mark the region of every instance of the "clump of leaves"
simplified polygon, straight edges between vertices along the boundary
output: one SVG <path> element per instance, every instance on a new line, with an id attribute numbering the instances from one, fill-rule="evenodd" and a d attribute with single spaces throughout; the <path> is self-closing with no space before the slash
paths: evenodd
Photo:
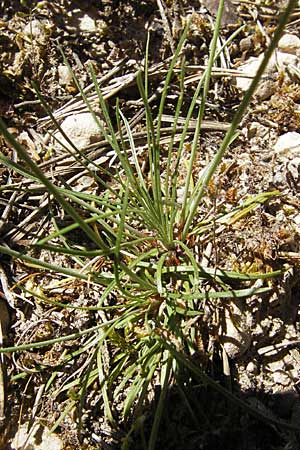
<path id="1" fill-rule="evenodd" d="M 102 396 L 106 416 L 112 424 L 116 419 L 115 405 L 122 402 L 122 414 L 126 419 L 133 411 L 142 418 L 143 404 L 147 399 L 153 383 L 160 381 L 161 392 L 148 445 L 149 450 L 154 448 L 168 386 L 178 375 L 180 367 L 186 367 L 193 375 L 210 384 L 227 396 L 232 396 L 191 362 L 190 357 L 198 350 L 200 326 L 204 311 L 204 303 L 226 298 L 239 298 L 268 291 L 270 287 L 253 285 L 253 280 L 270 278 L 279 272 L 244 274 L 213 267 L 203 267 L 197 250 L 201 235 L 209 236 L 216 223 L 225 224 L 247 213 L 272 195 L 265 193 L 246 201 L 235 209 L 206 217 L 199 212 L 210 182 L 227 148 L 237 136 L 236 130 L 247 107 L 295 2 L 290 1 L 269 49 L 214 158 L 198 178 L 194 177 L 200 132 L 213 64 L 218 56 L 216 51 L 223 4 L 221 0 L 215 30 L 211 45 L 208 66 L 196 89 L 187 113 L 179 142 L 175 138 L 184 97 L 184 59 L 182 53 L 189 25 L 185 29 L 168 70 L 160 100 L 158 114 L 155 119 L 148 103 L 148 49 L 146 53 L 144 70 L 139 73 L 137 81 L 145 109 L 147 133 L 147 171 L 143 167 L 130 125 L 117 102 L 115 110 L 116 130 L 92 70 L 91 74 L 102 110 L 104 123 L 98 119 L 76 79 L 74 80 L 103 135 L 118 157 L 119 167 L 117 172 L 105 170 L 79 152 L 90 172 L 102 188 L 102 196 L 78 192 L 54 185 L 0 123 L 3 134 L 26 164 L 25 168 L 1 155 L 2 162 L 27 178 L 42 183 L 74 223 L 37 240 L 34 247 L 70 256 L 80 265 L 80 270 L 62 267 L 1 245 L 0 252 L 23 260 L 38 267 L 61 274 L 64 280 L 75 278 L 91 286 L 96 285 L 103 287 L 96 309 L 101 319 L 97 325 L 74 334 L 9 348 L 3 348 L 2 352 L 27 350 L 85 336 L 84 344 L 77 354 L 93 349 L 88 365 L 82 373 L 63 389 L 72 392 L 67 409 L 55 424 L 54 429 L 77 402 L 82 405 L 89 389 L 97 380 Z M 170 140 L 165 154 L 161 143 L 161 134 L 165 102 L 175 67 L 181 59 L 180 87 Z M 197 124 L 192 142 L 184 180 L 180 181 L 184 146 L 188 138 L 189 120 L 197 113 Z M 67 237 L 78 228 L 92 246 L 74 245 Z M 66 362 L 77 355 L 70 354 L 65 357 Z M 179 198 L 178 187 L 181 182 L 181 193 Z M 239 282 L 239 289 L 232 288 Z M 55 306 L 66 307 L 56 302 Z M 198 108 L 199 95 L 202 100 Z"/>

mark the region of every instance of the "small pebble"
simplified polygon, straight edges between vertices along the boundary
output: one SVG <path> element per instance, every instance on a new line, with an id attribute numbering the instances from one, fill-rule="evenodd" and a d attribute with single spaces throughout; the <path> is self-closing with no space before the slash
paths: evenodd
<path id="1" fill-rule="evenodd" d="M 295 55 L 299 55 L 300 51 L 300 38 L 297 36 L 293 34 L 287 33 L 282 36 L 278 44 L 278 48 L 283 52 Z"/>
<path id="2" fill-rule="evenodd" d="M 294 157 L 298 157 L 300 154 L 300 134 L 296 132 L 287 132 L 279 137 L 274 147 L 274 150 L 278 155 L 283 156 L 289 159 L 291 159 Z"/>
<path id="3" fill-rule="evenodd" d="M 96 32 L 97 29 L 95 20 L 88 15 L 86 14 L 79 19 L 79 27 L 82 32 L 88 33 L 92 33 Z"/>
<path id="4" fill-rule="evenodd" d="M 62 122 L 61 127 L 64 132 L 78 149 L 82 150 L 89 145 L 96 142 L 100 140 L 101 136 L 101 132 L 91 113 L 82 113 L 78 114 L 74 114 L 69 116 Z M 75 151 L 61 134 L 60 132 L 57 132 L 53 135 L 64 145 L 71 151 Z M 63 147 L 56 141 L 55 146 L 60 149 Z"/>
<path id="5" fill-rule="evenodd" d="M 298 59 L 295 55 L 288 53 L 277 51 L 270 59 L 262 78 L 256 90 L 255 95 L 259 100 L 265 100 L 275 93 L 278 86 L 277 81 L 278 73 L 282 71 L 284 72 L 290 64 L 297 65 Z M 244 63 L 239 66 L 238 70 L 244 75 L 236 77 L 236 86 L 244 92 L 248 90 L 252 81 L 258 70 L 265 55 L 261 54 L 257 57 L 251 57 Z"/>
<path id="6" fill-rule="evenodd" d="M 23 33 L 28 37 L 36 39 L 41 37 L 44 33 L 44 28 L 43 23 L 39 20 L 35 19 L 31 21 L 24 27 Z"/>
<path id="7" fill-rule="evenodd" d="M 289 385 L 291 381 L 290 378 L 285 372 L 281 371 L 275 371 L 272 376 L 274 383 L 284 385 L 282 386 L 287 386 Z"/>
<path id="8" fill-rule="evenodd" d="M 268 363 L 266 367 L 268 370 L 275 373 L 276 372 L 281 371 L 283 370 L 285 365 L 283 361 L 281 360 L 277 361 L 276 361 Z"/>
<path id="9" fill-rule="evenodd" d="M 246 368 L 246 372 L 254 375 L 258 373 L 258 369 L 257 364 L 252 361 L 250 361 L 247 366 Z"/>
<path id="10" fill-rule="evenodd" d="M 58 71 L 59 83 L 61 86 L 65 86 L 71 83 L 73 79 L 70 71 L 68 67 L 64 65 L 59 65 L 58 67 Z"/>

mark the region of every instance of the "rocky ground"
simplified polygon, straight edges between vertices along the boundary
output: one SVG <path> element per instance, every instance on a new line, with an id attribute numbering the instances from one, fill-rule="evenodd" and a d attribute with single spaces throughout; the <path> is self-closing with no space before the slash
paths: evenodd
<path id="1" fill-rule="evenodd" d="M 300 47 L 299 30 L 300 8 L 293 14 L 240 128 L 240 134 L 227 153 L 210 189 L 207 206 L 219 211 L 223 208 L 234 207 L 250 195 L 274 192 L 251 212 L 228 226 L 215 222 L 213 249 L 210 242 L 201 242 L 204 257 L 229 270 L 250 271 L 285 269 L 284 275 L 273 281 L 271 293 L 263 297 L 252 296 L 243 302 L 230 300 L 226 303 L 225 328 L 218 328 L 208 340 L 216 342 L 216 359 L 207 369 L 212 376 L 271 419 L 287 421 L 291 429 L 264 423 L 231 403 L 212 390 L 199 387 L 195 381 L 185 392 L 190 404 L 183 403 L 179 387 L 170 387 L 157 448 L 176 449 L 300 449 L 299 433 L 292 428 L 299 426 L 300 408 L 299 385 L 300 367 L 299 288 L 300 232 L 299 195 L 300 169 Z M 217 1 L 123 1 L 109 0 L 84 2 L 69 0 L 50 2 L 1 0 L 0 70 L 0 111 L 10 130 L 53 181 L 66 183 L 77 190 L 91 192 L 95 187 L 85 171 L 54 138 L 53 134 L 63 141 L 37 97 L 32 84 L 33 80 L 64 130 L 77 146 L 100 164 L 117 164 L 86 109 L 64 59 L 68 61 L 81 85 L 87 87 L 87 95 L 100 115 L 88 69 L 92 65 L 109 108 L 113 111 L 116 97 L 120 98 L 121 109 L 134 124 L 143 144 L 143 119 L 138 116 L 143 109 L 136 83 L 136 75 L 144 61 L 147 31 L 151 32 L 149 60 L 153 112 L 157 109 L 160 87 L 188 16 L 195 13 L 185 48 L 186 64 L 185 82 L 187 105 L 206 64 Z M 48 447 L 62 449 L 120 449 L 143 449 L 142 431 L 131 429 L 131 422 L 120 423 L 112 429 L 103 417 L 103 407 L 97 403 L 97 389 L 92 391 L 83 412 L 82 428 L 79 434 L 77 412 L 70 411 L 56 429 L 56 434 L 46 435 L 64 410 L 69 393 L 64 390 L 70 372 L 78 370 L 85 363 L 83 358 L 78 358 L 76 367 L 68 367 L 50 396 L 43 391 L 64 349 L 59 347 L 45 351 L 25 352 L 4 359 L 6 372 L 4 404 L 0 402 L 2 431 L 1 449 L 40 449 Z M 258 67 L 285 3 L 258 1 L 254 2 L 227 2 L 221 36 L 224 42 L 243 23 L 246 27 L 233 39 L 214 70 L 200 145 L 199 171 L 215 153 L 227 126 Z M 0 265 L 2 293 L 0 298 L 2 331 L 9 346 L 25 343 L 37 336 L 46 339 L 51 333 L 72 332 L 98 322 L 95 314 L 72 311 L 61 314 L 56 310 L 34 302 L 32 298 L 19 292 L 13 287 L 33 271 L 21 262 L 2 257 Z M 39 226 L 47 228 L 48 198 L 38 191 L 18 197 L 5 189 L 0 191 L 0 221 L 1 241 L 13 248 L 27 248 Z M 87 294 L 79 284 L 64 291 L 79 306 L 94 306 L 97 293 Z M 1 186 L 26 182 L 0 165 Z M 174 92 L 169 92 L 165 122 L 170 123 L 178 90 L 174 82 Z M 147 438 L 156 397 L 155 392 L 142 428 Z M 39 283 L 50 284 L 48 277 L 30 276 L 31 290 Z M 2 138 L 1 151 L 12 159 L 17 156 Z M 211 327 L 220 304 L 214 304 L 211 313 Z M 68 259 L 59 262 L 68 265 Z"/>

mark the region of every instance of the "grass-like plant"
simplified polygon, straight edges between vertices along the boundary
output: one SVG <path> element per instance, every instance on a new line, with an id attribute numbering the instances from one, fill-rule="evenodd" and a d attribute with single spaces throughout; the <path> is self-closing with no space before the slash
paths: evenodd
<path id="1" fill-rule="evenodd" d="M 67 392 L 72 391 L 67 408 L 52 427 L 57 427 L 69 411 L 77 405 L 82 408 L 87 391 L 98 381 L 106 416 L 112 424 L 118 420 L 115 405 L 122 402 L 122 416 L 127 419 L 133 413 L 139 422 L 143 416 L 143 406 L 155 382 L 161 384 L 161 391 L 147 448 L 154 449 L 167 391 L 171 382 L 176 382 L 180 368 L 184 366 L 195 376 L 233 399 L 231 394 L 207 376 L 204 370 L 196 366 L 189 358 L 197 351 L 198 321 L 202 318 L 204 301 L 231 298 L 238 299 L 255 294 L 260 295 L 271 289 L 268 285 L 256 286 L 255 280 L 263 280 L 276 276 L 281 272 L 240 273 L 226 270 L 221 267 L 203 267 L 195 249 L 202 236 L 209 238 L 216 226 L 229 224 L 248 213 L 276 193 L 264 193 L 247 199 L 235 209 L 204 218 L 200 211 L 210 183 L 224 154 L 237 135 L 237 130 L 270 57 L 277 44 L 295 1 L 290 0 L 259 69 L 241 103 L 215 156 L 198 178 L 194 176 L 201 128 L 213 65 L 218 57 L 217 44 L 224 1 L 220 2 L 207 68 L 196 89 L 189 108 L 179 141 L 175 139 L 184 98 L 184 46 L 189 28 L 187 24 L 169 67 L 161 95 L 157 117 L 153 117 L 149 102 L 148 55 L 149 39 L 146 51 L 145 66 L 137 76 L 137 84 L 144 104 L 147 135 L 147 154 L 143 156 L 149 169 L 144 170 L 131 126 L 117 103 L 113 120 L 101 93 L 101 89 L 92 70 L 91 74 L 104 118 L 100 121 L 75 77 L 74 81 L 107 142 L 118 158 L 118 170 L 104 169 L 78 151 L 76 157 L 86 168 L 101 188 L 102 195 L 90 194 L 55 185 L 31 159 L 24 149 L 10 134 L 1 120 L 0 128 L 4 136 L 25 164 L 13 162 L 1 153 L 0 159 L 3 164 L 32 182 L 42 183 L 45 189 L 72 221 L 71 225 L 60 227 L 54 221 L 54 231 L 49 235 L 35 237 L 34 249 L 68 256 L 80 268 L 62 267 L 58 264 L 42 261 L 27 251 L 16 251 L 4 244 L 0 245 L 0 253 L 22 260 L 39 269 L 61 274 L 60 286 L 75 278 L 90 288 L 101 286 L 98 306 L 81 308 L 98 312 L 99 323 L 91 328 L 53 339 L 0 349 L 1 352 L 18 352 L 80 338 L 82 343 L 77 352 L 67 353 L 60 364 L 66 364 L 84 352 L 89 353 L 89 362 L 85 370 L 61 389 Z M 172 130 L 166 151 L 161 144 L 161 133 L 166 100 L 171 80 L 179 64 L 181 69 L 179 79 L 180 92 L 175 110 Z M 190 157 L 186 165 L 186 176 L 182 183 L 181 178 L 184 145 L 188 139 L 189 121 L 196 115 L 198 120 L 190 148 Z M 50 303 L 58 308 L 79 308 L 49 299 L 41 287 L 39 291 L 32 289 L 31 294 L 40 301 Z M 84 236 L 85 245 L 74 244 L 70 238 L 74 231 Z M 241 400 L 234 399 L 253 413 L 263 416 Z M 53 373 L 46 388 L 50 390 L 57 373 Z M 124 449 L 129 445 L 130 434 L 122 445 Z M 182 190 L 180 200 L 178 194 L 179 184 Z M 63 132 L 52 116 L 57 127 Z"/>

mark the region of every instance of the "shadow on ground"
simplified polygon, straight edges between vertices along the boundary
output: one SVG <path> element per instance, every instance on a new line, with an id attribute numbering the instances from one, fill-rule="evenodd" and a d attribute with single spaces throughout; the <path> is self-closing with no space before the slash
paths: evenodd
<path id="1" fill-rule="evenodd" d="M 198 449 L 209 450 L 296 450 L 300 449 L 300 434 L 292 430 L 265 422 L 254 416 L 225 398 L 210 387 L 205 387 L 195 384 L 180 386 L 175 386 L 170 388 L 167 395 L 163 418 L 160 425 L 156 449 L 175 450 L 194 450 Z M 241 399 L 247 402 L 265 415 L 297 426 L 300 422 L 300 403 L 298 394 L 294 392 L 289 392 L 271 395 L 254 392 L 241 393 L 237 391 L 235 386 L 233 392 Z M 132 450 L 144 450 L 143 441 L 148 443 L 153 418 L 150 413 L 146 418 L 143 426 L 136 433 L 132 434 L 128 447 Z M 159 395 L 158 391 L 152 406 L 154 411 Z"/>

